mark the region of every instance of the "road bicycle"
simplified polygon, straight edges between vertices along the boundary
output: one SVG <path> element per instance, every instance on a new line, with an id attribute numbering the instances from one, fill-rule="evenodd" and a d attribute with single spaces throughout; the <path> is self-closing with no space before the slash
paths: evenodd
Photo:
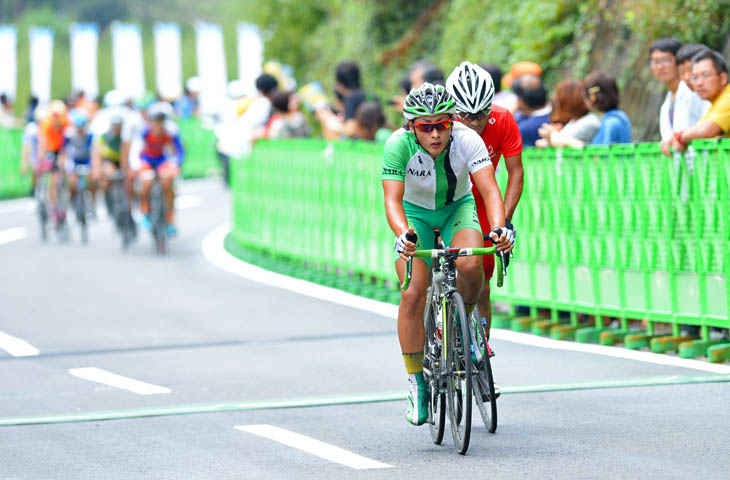
<path id="1" fill-rule="evenodd" d="M 151 228 L 150 230 L 153 237 L 156 254 L 165 255 L 168 251 L 169 239 L 167 233 L 167 222 L 166 224 L 167 207 L 165 203 L 161 181 L 157 169 L 149 171 L 148 175 L 154 175 L 154 180 L 149 192 L 149 211 Z"/>
<path id="2" fill-rule="evenodd" d="M 58 172 L 56 181 L 52 183 L 52 175 L 50 170 L 45 170 L 40 176 L 36 185 L 34 194 L 37 205 L 37 212 L 39 220 L 41 240 L 45 242 L 48 238 L 48 227 L 49 221 L 53 220 L 56 237 L 60 242 L 64 243 L 68 241 L 69 237 L 69 233 L 66 218 L 66 206 L 68 203 L 68 191 L 66 187 L 66 183 L 65 176 Z M 51 207 L 50 198 L 50 189 L 54 189 L 56 202 L 54 208 Z"/>
<path id="3" fill-rule="evenodd" d="M 125 171 L 117 170 L 111 175 L 109 186 L 106 197 L 109 213 L 114 222 L 115 226 L 121 237 L 122 241 L 122 247 L 125 251 L 129 246 L 136 236 L 136 226 L 131 214 L 131 209 L 129 196 L 125 185 L 126 179 Z"/>
<path id="4" fill-rule="evenodd" d="M 497 286 L 501 288 L 506 270 L 503 254 L 494 247 L 480 248 L 449 248 L 437 240 L 437 249 L 415 250 L 414 258 L 432 258 L 431 281 L 427 291 L 423 318 L 426 337 L 424 348 L 424 377 L 427 383 L 430 402 L 428 422 L 433 442 L 440 445 L 443 439 L 447 411 L 455 448 L 461 454 L 465 454 L 470 443 L 472 412 L 472 392 L 485 425 L 490 432 L 495 433 L 497 424 L 496 399 L 490 361 L 491 352 L 483 323 L 478 312 L 467 318 L 462 297 L 457 288 L 456 258 L 467 256 L 496 254 L 497 267 Z M 406 290 L 410 284 L 413 259 L 409 259 L 402 288 Z"/>
<path id="5" fill-rule="evenodd" d="M 88 243 L 88 229 L 89 211 L 92 205 L 90 197 L 91 193 L 89 189 L 88 178 L 90 170 L 89 165 L 77 165 L 73 168 L 77 178 L 76 189 L 72 199 L 72 203 L 76 219 L 81 231 L 81 240 L 84 244 Z"/>

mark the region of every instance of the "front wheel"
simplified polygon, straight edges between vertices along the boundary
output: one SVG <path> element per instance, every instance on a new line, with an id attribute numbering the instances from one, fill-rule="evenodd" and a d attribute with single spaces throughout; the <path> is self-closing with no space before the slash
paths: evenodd
<path id="1" fill-rule="evenodd" d="M 433 442 L 438 445 L 442 443 L 445 427 L 445 395 L 440 387 L 441 377 L 441 360 L 442 350 L 441 341 L 438 337 L 436 326 L 436 319 L 438 304 L 438 299 L 433 298 L 432 286 L 428 288 L 427 295 L 427 303 L 424 312 L 424 327 L 426 335 L 424 350 L 424 376 L 427 383 L 430 402 L 429 421 L 429 427 Z"/>
<path id="2" fill-rule="evenodd" d="M 467 318 L 462 297 L 458 292 L 453 292 L 447 300 L 445 313 L 443 333 L 447 351 L 447 355 L 445 363 L 447 378 L 447 399 L 452 435 L 455 447 L 460 454 L 465 454 L 468 449 L 470 439 L 472 410 L 472 365 L 470 351 L 471 343 Z"/>

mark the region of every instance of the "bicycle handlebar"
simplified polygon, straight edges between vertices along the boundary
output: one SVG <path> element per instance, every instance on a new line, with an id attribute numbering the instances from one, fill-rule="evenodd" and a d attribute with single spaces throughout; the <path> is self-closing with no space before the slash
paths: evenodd
<path id="1" fill-rule="evenodd" d="M 497 286 L 501 288 L 503 284 L 503 278 L 506 273 L 503 260 L 504 254 L 494 247 L 470 248 L 456 248 L 416 250 L 411 258 L 407 261 L 406 268 L 406 274 L 400 290 L 406 291 L 409 287 L 412 276 L 412 258 L 438 258 L 443 257 L 452 258 L 479 255 L 487 255 L 496 253 L 496 259 L 499 265 L 497 272 Z"/>

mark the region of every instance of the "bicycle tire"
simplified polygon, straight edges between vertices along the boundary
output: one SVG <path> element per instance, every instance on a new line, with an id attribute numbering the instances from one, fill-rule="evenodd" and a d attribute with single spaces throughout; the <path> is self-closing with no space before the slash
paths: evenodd
<path id="1" fill-rule="evenodd" d="M 164 256 L 167 252 L 167 243 L 165 217 L 165 208 L 161 184 L 156 180 L 150 191 L 150 211 L 151 215 L 152 231 L 154 239 L 156 253 Z"/>
<path id="2" fill-rule="evenodd" d="M 56 217 L 55 231 L 57 238 L 60 243 L 68 243 L 70 234 L 67 219 L 67 207 L 69 203 L 68 192 L 66 185 L 65 177 L 58 179 L 53 187 L 56 189 L 56 204 L 54 213 Z"/>
<path id="3" fill-rule="evenodd" d="M 474 347 L 480 349 L 482 356 L 475 366 L 474 375 L 477 381 L 473 382 L 474 388 L 474 399 L 485 427 L 491 433 L 495 433 L 497 428 L 497 411 L 496 398 L 492 373 L 488 342 L 483 342 L 486 338 L 486 331 L 477 308 L 475 308 L 470 319 L 470 327 L 473 328 L 477 343 L 473 343 Z"/>
<path id="4" fill-rule="evenodd" d="M 37 204 L 37 210 L 40 226 L 40 230 L 41 240 L 44 242 L 48 240 L 49 203 L 48 196 L 48 183 L 49 179 L 43 174 L 38 180 L 35 193 Z"/>
<path id="5" fill-rule="evenodd" d="M 85 195 L 86 191 L 80 184 L 80 180 L 74 201 L 75 214 L 81 230 L 81 241 L 84 245 L 88 243 L 88 231 L 87 212 L 86 199 Z"/>
<path id="6" fill-rule="evenodd" d="M 442 348 L 437 337 L 435 311 L 437 299 L 433 299 L 433 290 L 430 286 L 427 291 L 427 302 L 424 311 L 424 326 L 426 337 L 424 348 L 424 365 L 431 373 L 424 376 L 427 383 L 430 403 L 429 408 L 429 427 L 433 443 L 438 445 L 442 443 L 445 430 L 445 395 L 440 387 Z"/>
<path id="7" fill-rule="evenodd" d="M 471 339 L 469 334 L 468 319 L 466 315 L 463 300 L 459 292 L 455 291 L 447 299 L 444 323 L 444 341 L 448 350 L 448 356 L 445 365 L 447 376 L 447 404 L 454 445 L 459 454 L 464 455 L 468 449 L 470 440 L 472 412 L 472 364 L 470 356 Z M 465 352 L 468 352 L 469 357 L 465 356 Z M 464 335 L 459 334 L 464 331 Z"/>

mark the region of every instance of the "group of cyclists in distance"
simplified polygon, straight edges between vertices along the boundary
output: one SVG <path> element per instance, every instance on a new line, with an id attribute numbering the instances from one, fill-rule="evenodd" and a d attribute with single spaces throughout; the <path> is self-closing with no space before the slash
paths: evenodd
<path id="1" fill-rule="evenodd" d="M 68 207 L 87 188 L 91 200 L 87 208 L 90 218 L 96 217 L 96 197 L 103 195 L 107 209 L 111 210 L 109 192 L 113 179 L 121 179 L 127 196 L 130 219 L 133 207 L 138 204 L 141 227 L 151 229 L 149 199 L 150 189 L 156 176 L 161 184 L 165 206 L 166 234 L 173 237 L 178 233 L 174 220 L 174 182 L 180 173 L 184 152 L 175 121 L 175 111 L 169 103 L 158 100 L 153 94 L 147 94 L 137 101 L 131 101 L 118 91 L 112 90 L 105 95 L 101 109 L 79 93 L 70 95 L 66 100 L 51 100 L 47 105 L 36 107 L 30 122 L 26 125 L 23 135 L 22 173 L 32 170 L 34 190 L 39 202 L 46 202 L 47 219 L 56 231 L 65 227 Z M 131 221 L 132 235 L 136 237 L 136 223 Z M 39 198 L 39 192 L 43 192 L 44 198 Z M 40 188 L 42 182 L 48 183 Z"/>

